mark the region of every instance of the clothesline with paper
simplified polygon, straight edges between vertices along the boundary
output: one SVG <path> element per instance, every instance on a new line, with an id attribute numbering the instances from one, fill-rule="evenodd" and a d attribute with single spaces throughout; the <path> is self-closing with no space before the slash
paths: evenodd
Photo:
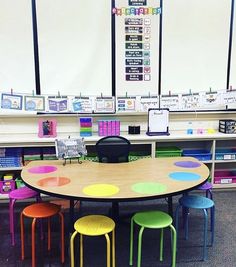
<path id="1" fill-rule="evenodd" d="M 166 108 L 172 111 L 186 111 L 209 110 L 217 110 L 236 109 L 236 89 L 229 90 L 221 90 L 212 92 L 210 91 L 206 92 L 170 95 L 150 96 L 151 95 L 143 96 L 103 96 L 67 96 L 31 95 L 18 93 L 11 91 L 10 93 L 0 91 L 0 113 L 13 113 L 21 112 L 30 113 L 34 112 L 51 113 L 68 113 L 72 112 L 81 114 L 85 113 L 89 114 L 93 113 L 138 112 L 147 112 L 149 108 Z"/>

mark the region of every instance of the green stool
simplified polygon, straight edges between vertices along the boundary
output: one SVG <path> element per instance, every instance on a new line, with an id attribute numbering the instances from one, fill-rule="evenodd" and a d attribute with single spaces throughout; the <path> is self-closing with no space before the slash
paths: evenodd
<path id="1" fill-rule="evenodd" d="M 171 217 L 167 213 L 160 211 L 149 211 L 145 212 L 141 212 L 137 213 L 132 217 L 131 221 L 130 242 L 130 260 L 129 265 L 133 266 L 133 240 L 134 222 L 141 227 L 139 231 L 138 242 L 138 253 L 137 260 L 138 262 L 137 267 L 141 267 L 141 254 L 142 240 L 142 236 L 144 229 L 144 228 L 155 229 L 161 229 L 160 244 L 160 261 L 163 261 L 163 233 L 164 228 L 169 227 L 170 227 L 171 231 L 172 249 L 172 267 L 176 267 L 176 231 L 173 225 L 172 224 L 173 221 Z"/>

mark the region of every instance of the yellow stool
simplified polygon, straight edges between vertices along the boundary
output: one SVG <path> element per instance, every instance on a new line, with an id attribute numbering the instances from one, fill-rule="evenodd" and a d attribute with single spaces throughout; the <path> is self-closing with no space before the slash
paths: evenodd
<path id="1" fill-rule="evenodd" d="M 89 215 L 81 218 L 77 220 L 74 224 L 75 231 L 72 235 L 70 240 L 71 258 L 71 267 L 74 267 L 74 241 L 75 237 L 79 232 L 80 236 L 80 267 L 83 267 L 83 235 L 90 236 L 96 236 L 105 235 L 106 240 L 107 244 L 107 267 L 111 267 L 111 262 L 110 257 L 111 251 L 110 246 L 111 248 L 109 233 L 113 232 L 112 233 L 112 266 L 115 267 L 115 222 L 110 218 L 106 216 L 100 215 Z"/>

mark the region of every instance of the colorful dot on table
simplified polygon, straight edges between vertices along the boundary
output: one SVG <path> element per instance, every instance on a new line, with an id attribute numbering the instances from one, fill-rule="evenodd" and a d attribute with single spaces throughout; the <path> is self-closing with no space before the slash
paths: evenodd
<path id="1" fill-rule="evenodd" d="M 49 187 L 62 186 L 67 184 L 71 182 L 72 181 L 68 178 L 64 177 L 50 177 L 42 179 L 37 182 L 38 185 L 44 187 Z"/>
<path id="2" fill-rule="evenodd" d="M 179 167 L 190 168 L 196 168 L 202 165 L 198 162 L 190 161 L 177 161 L 179 162 L 176 162 L 173 164 Z"/>
<path id="3" fill-rule="evenodd" d="M 166 185 L 160 183 L 150 182 L 140 182 L 142 183 L 137 183 L 135 184 L 131 187 L 133 191 L 142 194 L 157 194 L 162 193 L 166 191 L 167 187 Z"/>
<path id="4" fill-rule="evenodd" d="M 46 166 L 41 166 L 33 167 L 29 169 L 28 168 L 28 172 L 36 174 L 48 173 L 53 172 L 57 170 L 57 167 L 53 166 L 49 166 L 45 165 Z"/>
<path id="5" fill-rule="evenodd" d="M 88 186 L 83 189 L 83 193 L 90 196 L 102 197 L 111 196 L 116 194 L 120 191 L 119 187 L 113 185 L 107 184 L 95 184 Z"/>
<path id="6" fill-rule="evenodd" d="M 199 175 L 194 173 L 186 172 L 172 172 L 174 173 L 170 173 L 169 176 L 171 178 L 178 181 L 195 181 L 200 179 L 202 177 Z"/>

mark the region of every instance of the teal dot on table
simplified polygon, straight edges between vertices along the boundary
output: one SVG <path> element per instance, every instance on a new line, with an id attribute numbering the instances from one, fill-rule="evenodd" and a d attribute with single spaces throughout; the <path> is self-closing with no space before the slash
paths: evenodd
<path id="1" fill-rule="evenodd" d="M 169 176 L 172 179 L 179 181 L 195 181 L 200 179 L 202 177 L 199 175 L 194 173 L 188 172 L 172 172 L 174 173 L 170 173 Z"/>
<path id="2" fill-rule="evenodd" d="M 162 193 L 166 191 L 167 187 L 166 185 L 160 183 L 148 182 L 143 182 L 141 183 L 137 183 L 135 184 L 131 187 L 133 191 L 142 194 L 157 194 Z"/>

